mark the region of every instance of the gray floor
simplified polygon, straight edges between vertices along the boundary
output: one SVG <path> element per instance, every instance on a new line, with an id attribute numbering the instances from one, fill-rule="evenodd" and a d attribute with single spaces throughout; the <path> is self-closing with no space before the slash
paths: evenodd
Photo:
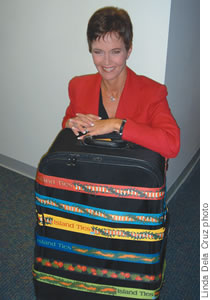
<path id="1" fill-rule="evenodd" d="M 0 300 L 35 300 L 31 272 L 31 267 L 33 260 L 34 234 L 35 217 L 34 192 L 34 184 L 33 180 L 8 170 L 4 168 L 0 167 L 0 199 L 1 203 L 0 218 Z M 177 192 L 169 203 L 170 221 L 170 232 L 167 250 L 167 257 L 166 280 L 161 293 L 161 300 L 198 300 L 200 284 L 199 279 L 199 253 L 200 249 L 199 244 L 199 237 L 200 233 L 199 224 L 199 217 L 200 211 L 199 206 L 200 188 L 199 184 L 200 168 L 200 164 L 198 163 L 186 181 Z"/>

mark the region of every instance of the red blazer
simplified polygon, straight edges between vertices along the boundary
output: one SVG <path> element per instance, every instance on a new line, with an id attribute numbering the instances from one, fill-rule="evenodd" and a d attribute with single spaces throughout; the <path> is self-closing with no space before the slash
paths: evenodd
<path id="1" fill-rule="evenodd" d="M 126 140 L 143 146 L 161 154 L 163 156 L 167 158 L 172 158 L 177 156 L 180 148 L 180 130 L 170 111 L 166 97 L 167 95 L 167 90 L 165 86 L 146 77 L 137 75 L 133 71 L 127 67 L 127 78 L 116 113 L 115 118 L 126 119 L 127 121 L 124 127 L 122 139 Z M 71 80 L 69 84 L 69 90 L 70 104 L 67 109 L 62 124 L 63 128 L 65 127 L 66 121 L 70 118 L 74 117 L 76 113 L 88 114 L 89 113 L 98 115 L 99 105 L 99 95 L 102 78 L 98 72 L 97 74 L 87 75 L 76 77 Z"/>

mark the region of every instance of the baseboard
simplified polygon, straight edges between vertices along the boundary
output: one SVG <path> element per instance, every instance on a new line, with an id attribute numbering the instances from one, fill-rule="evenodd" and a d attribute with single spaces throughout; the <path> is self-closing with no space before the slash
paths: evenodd
<path id="1" fill-rule="evenodd" d="M 10 170 L 32 179 L 35 179 L 36 175 L 37 168 L 36 170 L 36 168 L 24 163 L 14 159 L 1 154 L 0 155 L 0 166 L 4 167 Z"/>
<path id="2" fill-rule="evenodd" d="M 182 185 L 186 180 L 192 171 L 193 169 L 196 165 L 200 158 L 200 149 L 199 149 L 188 164 L 184 169 L 181 174 L 177 179 L 172 185 L 170 188 L 167 193 L 167 205 L 173 197 L 177 191 Z"/>

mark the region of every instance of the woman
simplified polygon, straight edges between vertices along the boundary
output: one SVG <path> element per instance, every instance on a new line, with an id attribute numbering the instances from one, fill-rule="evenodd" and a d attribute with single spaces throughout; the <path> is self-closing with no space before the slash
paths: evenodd
<path id="1" fill-rule="evenodd" d="M 91 54 L 98 73 L 74 78 L 70 81 L 69 88 L 70 104 L 66 111 L 62 126 L 71 128 L 77 137 L 80 133 L 84 134 L 77 138 L 81 139 L 86 135 L 98 135 L 110 133 L 115 131 L 122 135 L 122 139 L 138 144 L 159 153 L 166 158 L 176 157 L 179 151 L 180 145 L 180 131 L 171 113 L 166 99 L 167 93 L 166 87 L 146 77 L 137 75 L 125 65 L 132 51 L 132 24 L 126 11 L 112 7 L 105 7 L 95 12 L 88 22 L 87 35 L 89 50 Z"/>

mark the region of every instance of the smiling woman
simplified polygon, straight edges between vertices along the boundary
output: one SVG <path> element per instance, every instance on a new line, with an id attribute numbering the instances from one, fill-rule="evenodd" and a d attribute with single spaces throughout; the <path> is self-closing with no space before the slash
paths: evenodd
<path id="1" fill-rule="evenodd" d="M 146 77 L 135 74 L 132 70 L 127 67 L 127 61 L 132 51 L 132 41 L 133 37 L 132 24 L 129 15 L 125 10 L 114 7 L 106 7 L 96 11 L 89 20 L 87 30 L 87 38 L 90 52 L 98 73 L 90 75 L 76 77 L 71 80 L 69 86 L 69 95 L 71 103 L 67 109 L 62 124 L 63 128 L 69 127 L 79 139 L 83 139 L 87 135 L 92 136 L 106 134 L 116 131 L 120 134 L 123 140 L 129 141 L 135 143 L 159 153 L 166 158 L 170 158 L 174 157 L 178 154 L 180 146 L 180 131 L 178 126 L 170 111 L 166 97 L 167 95 L 167 90 L 165 86 Z"/>

